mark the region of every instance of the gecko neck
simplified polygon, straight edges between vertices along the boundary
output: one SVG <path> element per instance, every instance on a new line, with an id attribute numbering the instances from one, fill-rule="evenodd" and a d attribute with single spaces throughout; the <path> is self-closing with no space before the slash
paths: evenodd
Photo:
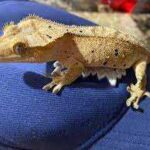
<path id="1" fill-rule="evenodd" d="M 42 62 L 57 61 L 55 60 L 61 61 L 63 59 L 64 55 L 64 49 L 62 45 L 64 41 L 63 40 L 59 40 L 58 42 L 58 40 L 54 42 L 49 44 L 44 47 L 39 48 L 39 52 L 36 52 L 36 54 L 39 53 L 37 57 L 41 60 L 38 60 Z"/>
<path id="2" fill-rule="evenodd" d="M 68 57 L 69 56 L 73 55 L 72 48 L 74 46 L 72 46 L 74 43 L 73 39 L 71 35 L 66 35 L 63 37 L 58 39 L 52 43 L 48 44 L 43 50 L 44 52 L 44 49 L 47 55 L 46 57 L 48 58 L 48 61 L 54 61 L 56 60 L 61 62 L 62 61 L 66 60 Z"/>

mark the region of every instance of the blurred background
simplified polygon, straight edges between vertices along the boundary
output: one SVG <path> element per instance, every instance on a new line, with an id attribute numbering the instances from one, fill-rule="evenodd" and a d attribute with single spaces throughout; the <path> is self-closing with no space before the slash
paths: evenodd
<path id="1" fill-rule="evenodd" d="M 63 9 L 70 12 L 83 18 L 85 18 L 98 24 L 107 26 L 119 29 L 130 33 L 135 35 L 135 36 L 141 40 L 144 40 L 148 45 L 150 48 L 150 0 L 31 0 L 37 2 L 42 3 Z"/>

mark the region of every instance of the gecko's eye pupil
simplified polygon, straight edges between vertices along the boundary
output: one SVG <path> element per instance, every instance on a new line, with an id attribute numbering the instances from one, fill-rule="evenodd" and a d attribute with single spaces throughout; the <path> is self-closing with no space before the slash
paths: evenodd
<path id="1" fill-rule="evenodd" d="M 26 49 L 26 47 L 24 43 L 17 43 L 14 47 L 14 51 L 18 54 L 20 55 L 24 53 Z"/>

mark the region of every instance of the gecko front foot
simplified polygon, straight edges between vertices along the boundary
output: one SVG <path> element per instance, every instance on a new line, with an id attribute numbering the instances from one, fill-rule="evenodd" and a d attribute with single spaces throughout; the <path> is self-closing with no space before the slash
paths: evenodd
<path id="1" fill-rule="evenodd" d="M 63 69 L 65 69 L 65 67 L 58 61 L 56 61 L 53 65 L 54 69 L 51 73 L 47 73 L 46 76 L 46 77 L 50 78 L 54 78 L 53 77 L 62 75 L 67 71 Z"/>
<path id="2" fill-rule="evenodd" d="M 47 91 L 53 88 L 52 92 L 56 94 L 61 90 L 64 85 L 62 81 L 62 76 L 56 76 L 58 77 L 53 77 L 52 81 L 44 86 L 43 87 L 42 89 Z"/>
<path id="3" fill-rule="evenodd" d="M 68 59 L 70 60 L 66 61 L 67 70 L 61 71 L 61 73 L 56 76 L 53 76 L 52 78 L 52 82 L 48 84 L 43 87 L 44 90 L 48 90 L 52 88 L 53 88 L 53 92 L 52 90 L 53 93 L 57 93 L 61 90 L 63 86 L 68 85 L 69 85 L 77 79 L 81 74 L 84 70 L 84 68 L 83 64 L 74 59 Z"/>
<path id="4" fill-rule="evenodd" d="M 145 90 L 140 88 L 140 86 L 131 84 L 131 86 L 129 87 L 127 87 L 128 92 L 131 94 L 130 98 L 127 99 L 126 104 L 128 107 L 132 105 L 133 103 L 133 108 L 138 109 L 139 109 L 139 103 L 140 99 L 144 96 L 146 96 L 150 97 L 150 92 L 145 91 Z"/>

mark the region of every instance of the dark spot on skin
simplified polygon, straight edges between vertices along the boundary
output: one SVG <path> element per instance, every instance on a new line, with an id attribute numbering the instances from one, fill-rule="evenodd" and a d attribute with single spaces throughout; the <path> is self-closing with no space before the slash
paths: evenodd
<path id="1" fill-rule="evenodd" d="M 66 29 L 67 32 L 70 30 Z"/>
<path id="2" fill-rule="evenodd" d="M 51 39 L 52 37 L 50 35 L 46 35 L 47 37 Z"/>
<path id="3" fill-rule="evenodd" d="M 118 56 L 118 53 L 115 53 L 115 56 Z"/>
<path id="4" fill-rule="evenodd" d="M 114 64 L 113 67 L 116 67 L 116 64 Z"/>
<path id="5" fill-rule="evenodd" d="M 109 62 L 106 61 L 102 64 L 105 65 Z"/>
<path id="6" fill-rule="evenodd" d="M 116 69 L 113 70 L 116 71 Z"/>
<path id="7" fill-rule="evenodd" d="M 94 53 L 94 50 L 90 51 L 93 53 Z"/>
<path id="8" fill-rule="evenodd" d="M 118 49 L 115 49 L 115 56 L 118 56 Z"/>
<path id="9" fill-rule="evenodd" d="M 70 56 L 67 56 L 67 58 L 70 58 Z"/>
<path id="10" fill-rule="evenodd" d="M 122 65 L 125 67 L 126 67 L 126 64 Z"/>
<path id="11" fill-rule="evenodd" d="M 80 34 L 81 33 L 84 31 L 80 30 Z"/>
<path id="12" fill-rule="evenodd" d="M 51 26 L 48 27 L 51 28 Z"/>

